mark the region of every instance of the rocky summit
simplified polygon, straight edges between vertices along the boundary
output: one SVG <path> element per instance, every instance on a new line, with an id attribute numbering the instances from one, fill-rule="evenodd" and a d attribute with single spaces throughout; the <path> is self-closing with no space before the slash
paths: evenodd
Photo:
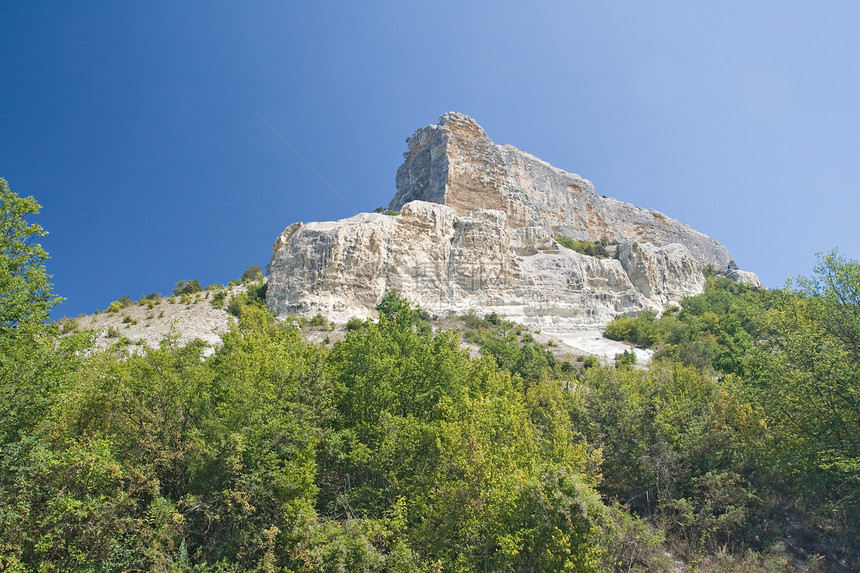
<path id="1" fill-rule="evenodd" d="M 659 311 L 688 295 L 702 292 L 706 265 L 735 280 L 760 284 L 755 274 L 739 270 L 724 245 L 659 212 L 598 195 L 589 181 L 559 169 L 515 147 L 493 143 L 477 122 L 461 113 L 449 112 L 440 117 L 437 124 L 418 129 L 408 140 L 409 149 L 396 177 L 397 192 L 386 213 L 363 213 L 340 221 L 291 224 L 274 242 L 266 302 L 280 315 L 318 313 L 340 323 L 355 315 L 364 318 L 375 315 L 374 307 L 386 291 L 392 290 L 434 314 L 462 313 L 474 309 L 481 314 L 494 312 L 556 334 L 598 331 L 615 317 L 652 308 Z M 563 246 L 563 237 L 609 246 L 610 257 L 591 256 Z"/>

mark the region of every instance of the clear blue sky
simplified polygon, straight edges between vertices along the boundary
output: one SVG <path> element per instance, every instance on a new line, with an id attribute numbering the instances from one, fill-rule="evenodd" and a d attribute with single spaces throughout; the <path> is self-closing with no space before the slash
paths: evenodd
<path id="1" fill-rule="evenodd" d="M 180 278 L 225 284 L 253 263 L 267 264 L 274 239 L 290 222 L 337 219 L 355 214 L 256 116 L 258 111 L 360 212 L 389 203 L 407 135 L 453 109 L 475 117 L 495 142 L 510 143 L 594 182 L 597 192 L 667 213 L 724 243 L 742 268 L 757 272 L 767 286 L 781 286 L 790 275 L 811 274 L 816 252 L 838 247 L 848 258 L 860 258 L 858 167 L 860 163 L 860 4 L 853 2 L 425 2 L 30 2 L 2 0 L 0 4 L 0 174 L 19 195 L 34 195 L 45 208 L 37 219 L 51 234 L 45 241 L 56 291 L 69 299 L 54 311 L 54 317 L 91 313 L 124 294 L 169 293 Z M 592 126 L 561 156 L 587 126 Z"/>

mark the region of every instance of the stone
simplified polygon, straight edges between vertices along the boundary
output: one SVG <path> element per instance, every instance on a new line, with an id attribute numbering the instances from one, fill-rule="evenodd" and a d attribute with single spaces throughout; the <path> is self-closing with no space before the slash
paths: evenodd
<path id="1" fill-rule="evenodd" d="M 756 288 L 763 289 L 765 288 L 756 274 L 752 272 L 737 269 L 733 269 L 724 275 L 728 278 L 736 282 L 749 284 Z"/>
<path id="2" fill-rule="evenodd" d="M 408 141 L 409 151 L 396 176 L 397 193 L 390 203 L 390 209 L 397 210 L 405 203 L 415 199 L 450 205 L 461 215 L 478 208 L 504 210 L 512 227 L 543 226 L 556 235 L 566 235 L 578 240 L 598 240 L 602 238 L 620 242 L 629 239 L 658 246 L 676 243 L 683 244 L 701 265 L 712 264 L 718 272 L 727 272 L 736 265 L 724 246 L 707 236 L 654 210 L 637 207 L 613 198 L 599 196 L 590 182 L 577 175 L 565 172 L 513 146 L 494 144 L 474 120 L 456 111 L 441 115 L 438 124 L 419 129 Z"/>
<path id="3" fill-rule="evenodd" d="M 438 123 L 418 130 L 408 141 L 409 149 L 396 177 L 397 192 L 389 207 L 400 214 L 362 213 L 340 221 L 291 224 L 274 242 L 266 302 L 282 318 L 292 314 L 321 315 L 338 322 L 375 316 L 375 306 L 387 290 L 395 291 L 434 315 L 463 313 L 473 309 L 482 314 L 494 312 L 557 334 L 598 331 L 614 318 L 652 308 L 658 311 L 704 289 L 703 269 L 707 264 L 735 279 L 760 285 L 754 274 L 738 270 L 726 248 L 709 237 L 657 212 L 598 195 L 589 181 L 556 168 L 510 145 L 495 145 L 474 120 L 456 112 L 443 114 Z M 601 239 L 618 243 L 616 258 L 596 258 L 565 248 L 554 239 L 559 235 L 594 241 Z"/>

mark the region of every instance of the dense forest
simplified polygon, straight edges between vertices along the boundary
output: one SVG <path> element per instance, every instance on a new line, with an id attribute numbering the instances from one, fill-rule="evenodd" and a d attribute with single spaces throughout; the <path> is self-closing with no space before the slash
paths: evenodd
<path id="1" fill-rule="evenodd" d="M 496 315 L 463 317 L 469 341 L 481 347 L 476 357 L 461 345 L 460 333 L 434 328 L 431 318 L 391 292 L 381 300 L 377 321 L 350 321 L 344 339 L 330 347 L 305 341 L 294 322 L 276 322 L 259 296 L 243 296 L 232 304 L 238 319 L 215 350 L 166 338 L 157 350 L 118 345 L 99 351 L 88 331 L 62 335 L 47 313 L 60 300 L 52 291 L 38 239 L 45 231 L 26 219 L 40 210 L 35 200 L 16 196 L 2 180 L 0 279 L 0 571 L 295 571 L 848 571 L 860 568 L 860 264 L 833 253 L 822 256 L 812 276 L 775 291 L 761 291 L 708 273 L 706 292 L 664 312 L 617 319 L 607 327 L 606 336 L 655 350 L 651 364 L 638 366 L 630 352 L 605 365 L 590 357 L 558 358 L 520 327 Z"/>

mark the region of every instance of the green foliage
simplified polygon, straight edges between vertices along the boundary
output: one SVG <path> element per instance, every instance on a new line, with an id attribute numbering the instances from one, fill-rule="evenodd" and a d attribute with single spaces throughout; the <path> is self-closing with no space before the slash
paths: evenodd
<path id="1" fill-rule="evenodd" d="M 430 337 L 414 327 L 415 314 L 405 301 L 389 297 L 382 306 L 380 322 L 348 332 L 346 339 L 336 344 L 328 362 L 334 381 L 340 433 L 338 452 L 322 469 L 323 481 L 335 484 L 331 493 L 320 492 L 332 510 L 347 503 L 351 511 L 361 515 L 384 516 L 392 500 L 404 497 L 409 500 L 407 525 L 414 548 L 432 562 L 438 560 L 456 570 L 596 570 L 598 549 L 590 542 L 600 502 L 580 474 L 585 464 L 585 445 L 575 445 L 559 393 L 544 392 L 533 400 L 538 427 L 531 420 L 528 403 L 515 380 L 485 359 L 471 363 L 450 332 Z M 554 436 L 555 447 L 540 443 L 539 435 Z M 336 496 L 336 492 L 346 492 L 346 501 Z"/>
<path id="2" fill-rule="evenodd" d="M 610 254 L 610 247 L 617 247 L 617 243 L 610 242 L 605 239 L 601 239 L 597 241 L 581 240 L 574 239 L 568 236 L 561 235 L 554 238 L 558 243 L 567 248 L 586 255 L 599 258 L 605 258 L 614 257 L 617 252 L 617 248 Z"/>
<path id="3" fill-rule="evenodd" d="M 252 284 L 228 304 L 237 319 L 217 349 L 196 341 L 181 347 L 170 337 L 158 347 L 93 349 L 87 332 L 58 336 L 54 326 L 27 319 L 0 333 L 0 569 L 13 571 L 626 571 L 781 571 L 858 569 L 857 398 L 860 266 L 833 254 L 822 258 L 815 279 L 800 279 L 798 288 L 768 295 L 709 277 L 707 292 L 659 319 L 652 313 L 615 324 L 619 338 L 655 346 L 662 358 L 640 368 L 603 367 L 591 356 L 560 364 L 523 329 L 497 315 L 463 317 L 467 332 L 484 356 L 472 359 L 454 332 L 433 332 L 418 309 L 390 292 L 379 302 L 379 321 L 350 320 L 345 337 L 330 349 L 303 341 L 292 324 L 276 324 L 265 305 L 265 284 Z"/>
<path id="4" fill-rule="evenodd" d="M 624 316 L 614 320 L 608 324 L 604 331 L 604 335 L 612 340 L 623 341 L 646 348 L 654 346 L 659 340 L 658 324 L 656 318 L 656 311 L 647 308 L 635 317 Z"/>
<path id="5" fill-rule="evenodd" d="M 769 291 L 764 291 L 720 277 L 706 279 L 706 290 L 704 294 L 684 298 L 682 302 L 683 310 L 670 309 L 658 320 L 654 311 L 649 309 L 634 317 L 621 317 L 608 324 L 604 333 L 609 338 L 656 350 L 656 358 L 667 357 L 709 372 L 732 373 L 739 374 L 743 372 L 745 357 L 762 334 L 762 313 L 771 303 L 773 296 Z"/>
<path id="6" fill-rule="evenodd" d="M 29 223 L 25 218 L 30 215 L 37 215 L 42 208 L 33 197 L 22 198 L 10 190 L 5 179 L 0 178 L 0 337 L 15 329 L 30 324 L 43 323 L 48 317 L 48 311 L 63 299 L 53 294 L 49 276 L 45 270 L 44 264 L 48 257 L 47 252 L 35 240 L 48 234 L 40 225 Z"/>
<path id="7" fill-rule="evenodd" d="M 224 307 L 224 303 L 226 299 L 228 294 L 226 290 L 217 290 L 212 297 L 210 303 L 213 308 L 220 309 Z"/>
<path id="8" fill-rule="evenodd" d="M 323 316 L 321 314 L 317 314 L 310 319 L 307 324 L 313 327 L 328 328 L 329 323 L 327 319 Z"/>
<path id="9" fill-rule="evenodd" d="M 150 309 L 156 304 L 160 302 L 161 298 L 160 294 L 156 292 L 153 292 L 147 295 L 142 295 L 138 302 L 139 305 L 148 305 Z"/>
<path id="10" fill-rule="evenodd" d="M 635 352 L 631 350 L 626 350 L 622 353 L 616 354 L 614 358 L 614 363 L 616 368 L 633 367 L 637 362 L 637 358 Z"/>
<path id="11" fill-rule="evenodd" d="M 399 297 L 394 291 L 387 291 L 377 305 L 376 308 L 380 315 L 388 321 L 404 324 L 415 324 L 419 319 L 419 314 L 418 310 L 414 309 L 406 299 Z"/>
<path id="12" fill-rule="evenodd" d="M 656 515 L 667 530 L 686 542 L 689 557 L 701 550 L 735 546 L 754 533 L 744 529 L 746 515 L 754 501 L 750 483 L 739 476 L 746 471 L 744 439 L 755 434 L 759 427 L 746 408 L 709 377 L 701 375 L 693 368 L 661 361 L 649 370 L 592 368 L 586 371 L 587 394 L 576 425 L 584 431 L 589 442 L 601 445 L 604 462 L 602 466 L 604 491 L 614 499 L 627 503 L 640 515 Z"/>
<path id="13" fill-rule="evenodd" d="M 249 306 L 264 309 L 266 308 L 265 298 L 267 289 L 267 283 L 261 283 L 256 285 L 252 284 L 248 285 L 245 292 L 233 295 L 230 300 L 227 306 L 227 311 L 236 317 L 240 317 L 242 309 Z"/>
<path id="14" fill-rule="evenodd" d="M 65 318 L 58 321 L 62 333 L 65 334 L 76 332 L 80 327 L 79 321 L 74 318 Z"/>
<path id="15" fill-rule="evenodd" d="M 395 216 L 399 215 L 399 212 L 394 210 L 389 209 L 385 207 L 379 207 L 374 210 L 374 213 L 379 213 L 391 216 Z"/>
<path id="16" fill-rule="evenodd" d="M 664 544 L 666 540 L 663 531 L 647 521 L 632 515 L 622 507 L 614 505 L 608 507 L 604 516 L 600 544 L 607 549 L 602 555 L 600 571 L 631 572 L 668 573 L 676 570 L 674 562 L 666 552 Z"/>
<path id="17" fill-rule="evenodd" d="M 258 264 L 253 264 L 246 269 L 241 276 L 241 282 L 251 282 L 259 280 L 264 277 L 264 273 L 262 267 Z"/>
<path id="18" fill-rule="evenodd" d="M 856 531 L 860 523 L 860 343 L 860 262 L 847 260 L 833 252 L 819 257 L 815 278 L 800 278 L 795 289 L 779 293 L 774 297 L 772 306 L 763 316 L 765 335 L 750 356 L 747 381 L 739 382 L 739 390 L 758 407 L 773 440 L 766 445 L 769 461 L 784 474 L 797 476 L 798 495 L 816 499 L 829 514 L 826 521 L 838 523 L 841 531 Z M 838 530 L 831 533 L 834 543 Z"/>
<path id="19" fill-rule="evenodd" d="M 182 280 L 177 282 L 173 291 L 173 296 L 189 295 L 203 291 L 203 288 L 198 280 L 195 279 L 190 281 Z"/>

